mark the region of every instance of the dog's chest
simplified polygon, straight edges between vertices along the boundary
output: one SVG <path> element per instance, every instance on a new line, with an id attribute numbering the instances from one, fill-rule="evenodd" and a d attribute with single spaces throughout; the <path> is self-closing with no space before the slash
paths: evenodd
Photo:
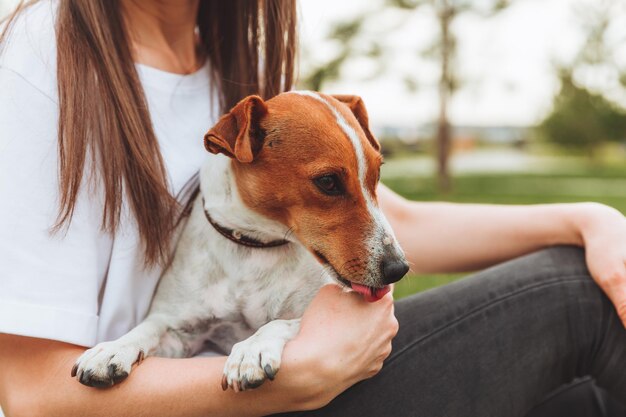
<path id="1" fill-rule="evenodd" d="M 248 337 L 265 324 L 276 319 L 291 319 L 300 317 L 321 286 L 331 280 L 314 258 L 305 249 L 296 243 L 274 248 L 249 248 L 230 241 L 215 230 L 207 221 L 200 198 L 195 203 L 189 220 L 182 235 L 171 267 L 164 277 L 159 288 L 158 308 L 182 319 L 175 327 L 177 336 L 189 349 L 191 353 L 213 347 L 222 352 L 228 352 L 233 344 Z"/>
<path id="2" fill-rule="evenodd" d="M 248 337 L 265 324 L 273 320 L 299 318 L 319 289 L 328 279 L 316 262 L 285 251 L 275 263 L 270 262 L 272 257 L 264 256 L 259 263 L 255 263 L 255 256 L 249 256 L 236 262 L 225 262 L 229 257 L 214 257 L 209 278 L 203 291 L 196 292 L 200 299 L 196 316 L 204 318 L 189 321 L 186 331 L 193 335 L 196 341 L 193 350 L 197 351 L 208 348 L 228 353 L 233 344 Z M 215 274 L 219 274 L 220 279 L 215 280 Z"/>
<path id="3" fill-rule="evenodd" d="M 254 257 L 250 257 L 235 264 L 223 265 L 221 269 L 225 272 L 225 279 L 207 289 L 207 302 L 216 308 L 215 294 L 224 294 L 220 301 L 221 306 L 215 312 L 217 317 L 229 322 L 242 321 L 246 327 L 255 330 L 270 321 L 276 319 L 289 319 L 301 317 L 305 309 L 324 282 L 318 264 L 303 261 L 299 255 L 291 254 L 280 261 L 268 266 L 268 260 L 264 259 L 262 264 L 255 263 Z"/>

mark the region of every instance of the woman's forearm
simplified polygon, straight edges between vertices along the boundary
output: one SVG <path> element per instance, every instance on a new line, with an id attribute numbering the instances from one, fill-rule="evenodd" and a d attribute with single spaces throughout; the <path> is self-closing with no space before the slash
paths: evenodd
<path id="1" fill-rule="evenodd" d="M 126 381 L 109 389 L 96 389 L 83 386 L 70 376 L 70 370 L 74 361 L 84 349 L 56 342 L 0 334 L 0 344 L 4 360 L 0 378 L 0 398 L 8 416 L 61 416 L 65 417 L 82 416 L 148 416 L 152 417 L 167 416 L 259 416 L 279 412 L 312 407 L 314 398 L 300 397 L 297 393 L 307 375 L 295 371 L 293 356 L 286 351 L 280 377 L 254 390 L 239 393 L 221 391 L 220 383 L 225 357 L 180 359 L 148 358 L 134 370 Z"/>
<path id="2" fill-rule="evenodd" d="M 386 214 L 407 256 L 414 272 L 425 273 L 455 272 L 475 270 L 545 247 L 560 244 L 583 245 L 581 230 L 588 214 L 602 208 L 599 204 L 587 203 L 516 206 L 410 202 L 403 199 L 384 187 L 379 187 L 380 205 Z"/>

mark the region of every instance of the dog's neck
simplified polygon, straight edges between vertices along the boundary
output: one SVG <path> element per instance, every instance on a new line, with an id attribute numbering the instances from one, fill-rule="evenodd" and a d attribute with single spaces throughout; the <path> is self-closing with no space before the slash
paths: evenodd
<path id="1" fill-rule="evenodd" d="M 232 161 L 227 157 L 220 155 L 212 155 L 207 163 L 203 165 L 200 176 L 200 189 L 204 203 L 204 209 L 219 225 L 263 242 L 269 242 L 283 239 L 294 240 L 295 238 L 289 234 L 288 228 L 284 225 L 268 218 L 252 210 L 244 204 L 239 194 L 232 169 Z"/>

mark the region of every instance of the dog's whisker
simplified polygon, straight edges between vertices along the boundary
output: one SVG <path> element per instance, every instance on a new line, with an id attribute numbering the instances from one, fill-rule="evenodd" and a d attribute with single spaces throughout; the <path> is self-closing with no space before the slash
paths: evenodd
<path id="1" fill-rule="evenodd" d="M 350 274 L 351 270 L 358 269 L 362 264 L 362 263 L 359 258 L 353 258 L 349 260 L 345 262 L 344 262 L 338 270 L 339 272 L 340 270 L 343 275 L 343 271 L 347 271 Z"/>
<path id="2" fill-rule="evenodd" d="M 294 229 L 294 226 L 292 226 L 288 228 L 284 235 L 283 240 L 289 240 L 289 239 L 293 233 Z"/>

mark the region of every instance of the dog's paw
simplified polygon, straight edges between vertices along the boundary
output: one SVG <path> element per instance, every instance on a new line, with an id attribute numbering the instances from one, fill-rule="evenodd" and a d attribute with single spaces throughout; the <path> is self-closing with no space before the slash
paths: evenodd
<path id="1" fill-rule="evenodd" d="M 277 339 L 264 339 L 253 336 L 245 340 L 234 345 L 225 365 L 222 380 L 222 389 L 226 390 L 231 387 L 235 392 L 256 388 L 262 385 L 266 379 L 273 380 L 280 367 L 284 341 Z"/>
<path id="2" fill-rule="evenodd" d="M 143 360 L 144 352 L 135 347 L 131 346 L 119 346 L 112 342 L 105 342 L 99 344 L 83 353 L 74 364 L 71 373 L 71 377 L 76 377 L 79 382 L 85 385 L 93 387 L 102 388 L 110 387 L 124 380 L 128 376 L 131 371 L 132 365 Z"/>

